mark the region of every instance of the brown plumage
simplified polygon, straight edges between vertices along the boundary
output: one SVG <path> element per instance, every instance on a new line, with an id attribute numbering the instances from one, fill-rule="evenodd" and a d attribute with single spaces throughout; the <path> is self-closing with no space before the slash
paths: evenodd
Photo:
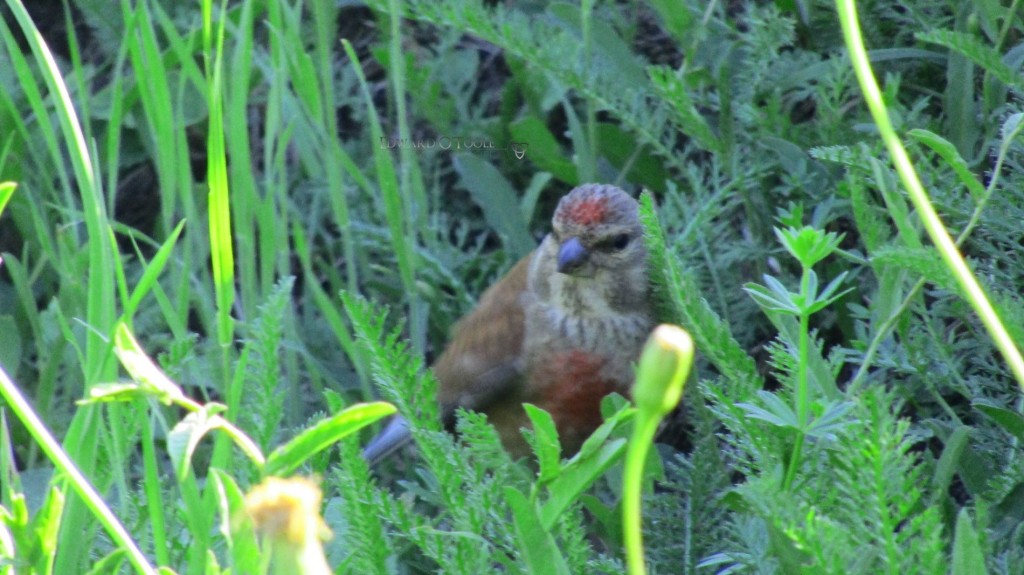
<path id="1" fill-rule="evenodd" d="M 485 413 L 498 431 L 506 448 L 517 457 L 529 452 L 520 430 L 530 424 L 521 403 L 530 402 L 550 412 L 556 424 L 564 450 L 572 454 L 601 422 L 599 403 L 610 391 L 628 392 L 633 380 L 632 365 L 654 323 L 648 301 L 646 255 L 636 201 L 615 186 L 590 184 L 575 188 L 561 200 L 552 221 L 552 230 L 537 248 L 484 293 L 475 309 L 457 324 L 451 341 L 432 368 L 439 383 L 438 400 L 449 428 L 457 406 Z M 371 461 L 379 460 L 409 438 L 405 421 L 396 417 L 363 453 Z"/>

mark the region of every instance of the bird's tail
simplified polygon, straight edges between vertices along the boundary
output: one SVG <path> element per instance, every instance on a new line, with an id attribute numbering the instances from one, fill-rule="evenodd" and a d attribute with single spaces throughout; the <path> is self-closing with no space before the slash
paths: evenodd
<path id="1" fill-rule="evenodd" d="M 363 457 L 372 467 L 411 441 L 411 435 L 408 422 L 403 416 L 397 415 L 389 420 L 382 431 L 367 444 L 362 453 Z"/>

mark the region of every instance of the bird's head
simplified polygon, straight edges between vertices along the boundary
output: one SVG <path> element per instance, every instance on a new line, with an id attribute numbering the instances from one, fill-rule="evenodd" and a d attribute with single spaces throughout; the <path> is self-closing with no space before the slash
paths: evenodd
<path id="1" fill-rule="evenodd" d="M 577 187 L 561 199 L 553 217 L 551 239 L 555 245 L 548 249 L 558 248 L 555 257 L 557 272 L 578 278 L 593 278 L 603 270 L 617 274 L 638 269 L 642 271 L 646 264 L 646 254 L 637 202 L 620 188 L 610 185 L 586 184 Z"/>

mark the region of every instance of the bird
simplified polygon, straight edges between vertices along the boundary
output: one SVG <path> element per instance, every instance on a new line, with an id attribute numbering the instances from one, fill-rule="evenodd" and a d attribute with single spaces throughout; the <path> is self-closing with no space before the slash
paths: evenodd
<path id="1" fill-rule="evenodd" d="M 616 185 L 584 183 L 561 198 L 553 214 L 551 230 L 536 249 L 516 263 L 508 273 L 485 291 L 474 309 L 454 326 L 452 339 L 431 368 L 438 382 L 437 397 L 445 427 L 452 429 L 458 407 L 484 413 L 497 432 L 505 449 L 515 458 L 529 456 L 530 450 L 521 430 L 531 425 L 522 403 L 530 403 L 551 413 L 564 454 L 573 455 L 602 421 L 599 403 L 612 391 L 628 395 L 634 377 L 633 366 L 654 324 L 647 265 L 648 260 L 637 201 Z M 374 465 L 410 440 L 408 422 L 400 415 L 393 418 L 363 450 L 364 459 Z"/>

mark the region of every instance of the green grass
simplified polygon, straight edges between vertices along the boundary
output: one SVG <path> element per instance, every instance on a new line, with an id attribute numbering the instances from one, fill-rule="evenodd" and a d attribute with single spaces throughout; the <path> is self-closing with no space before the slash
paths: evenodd
<path id="1" fill-rule="evenodd" d="M 0 37 L 0 573 L 268 573 L 294 569 L 304 550 L 245 520 L 248 492 L 271 476 L 319 477 L 327 562 L 337 573 L 641 573 L 683 573 L 951 573 L 1023 574 L 1024 438 L 1020 221 L 1024 221 L 1019 52 L 1024 33 L 1017 2 L 932 0 L 910 3 L 797 2 L 497 3 L 458 1 L 180 3 L 155 0 L 68 3 L 77 11 L 63 15 L 6 0 Z M 698 355 L 680 412 L 669 415 L 653 451 L 644 438 L 626 463 L 627 437 L 655 429 L 654 419 L 613 396 L 603 406 L 606 423 L 576 456 L 563 460 L 549 415 L 532 409 L 534 465 L 511 461 L 483 416 L 461 413 L 458 440 L 441 430 L 428 370 L 459 316 L 546 231 L 554 203 L 568 188 L 595 179 L 640 192 L 658 314 L 690 332 Z M 395 408 L 408 417 L 418 451 L 371 471 L 358 455 L 369 425 Z M 527 144 L 526 153 L 410 145 L 444 139 Z"/>

